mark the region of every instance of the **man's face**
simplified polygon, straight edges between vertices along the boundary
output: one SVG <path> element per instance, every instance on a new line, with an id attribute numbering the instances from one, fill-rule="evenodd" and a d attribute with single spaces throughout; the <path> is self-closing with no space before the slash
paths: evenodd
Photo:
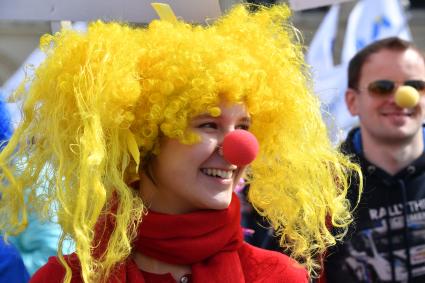
<path id="1" fill-rule="evenodd" d="M 369 91 L 368 86 L 370 83 L 378 80 L 388 80 L 396 82 L 397 86 L 401 85 L 407 80 L 425 80 L 425 64 L 423 58 L 415 51 L 411 49 L 400 51 L 384 49 L 371 55 L 362 67 L 360 77 L 358 88 L 357 90 L 349 89 L 346 93 L 346 100 L 348 108 L 351 114 L 359 117 L 363 137 L 379 143 L 396 143 L 409 141 L 416 137 L 420 137 L 421 126 L 425 116 L 425 96 L 422 90 L 419 102 L 414 108 L 402 108 L 396 105 L 394 98 L 395 91 L 387 95 L 380 95 Z"/>

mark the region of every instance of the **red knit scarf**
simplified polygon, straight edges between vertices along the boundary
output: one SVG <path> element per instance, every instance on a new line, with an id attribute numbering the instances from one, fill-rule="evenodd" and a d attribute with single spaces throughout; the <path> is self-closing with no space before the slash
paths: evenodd
<path id="1" fill-rule="evenodd" d="M 240 207 L 238 197 L 233 195 L 231 203 L 228 209 L 216 211 L 215 210 L 203 211 L 180 215 L 169 215 L 153 212 L 149 212 L 143 219 L 139 229 L 139 235 L 134 244 L 135 250 L 145 255 L 167 263 L 175 264 L 192 265 L 192 279 L 194 283 L 225 282 L 245 282 L 242 268 L 237 250 L 242 245 L 242 231 L 240 227 Z M 144 282 L 143 276 L 133 261 L 129 259 L 126 264 L 117 270 L 113 277 L 127 283 L 139 283 Z"/>

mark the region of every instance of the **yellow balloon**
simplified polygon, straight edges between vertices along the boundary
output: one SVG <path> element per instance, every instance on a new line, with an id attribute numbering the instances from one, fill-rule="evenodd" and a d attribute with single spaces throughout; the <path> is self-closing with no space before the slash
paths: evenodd
<path id="1" fill-rule="evenodd" d="M 414 87 L 404 85 L 399 87 L 398 88 L 395 94 L 395 103 L 399 106 L 405 108 L 410 108 L 414 107 L 418 104 L 419 100 L 419 94 L 418 92 Z"/>

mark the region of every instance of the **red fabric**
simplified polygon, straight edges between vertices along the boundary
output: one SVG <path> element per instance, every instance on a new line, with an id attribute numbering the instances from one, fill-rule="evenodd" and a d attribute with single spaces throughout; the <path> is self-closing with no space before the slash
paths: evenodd
<path id="1" fill-rule="evenodd" d="M 205 211 L 181 215 L 167 215 L 150 212 L 144 217 L 140 229 L 139 236 L 134 245 L 134 249 L 144 254 L 168 263 L 183 264 L 190 264 L 192 268 L 192 282 L 198 283 L 229 282 L 271 282 L 299 283 L 308 282 L 306 271 L 294 261 L 282 254 L 256 248 L 242 242 L 242 231 L 239 224 L 240 218 L 238 198 L 234 195 L 231 204 L 228 209 L 219 211 Z M 170 283 L 170 276 L 150 274 L 144 278 L 143 273 L 130 257 L 126 262 L 118 265 L 109 280 L 110 283 L 120 282 L 133 283 Z M 36 272 L 30 282 L 38 283 L 51 282 L 61 282 L 65 274 L 65 270 L 56 257 L 52 257 L 46 265 Z M 82 283 L 79 263 L 76 254 L 65 257 L 72 270 L 72 283 Z M 107 230 L 102 236 L 111 234 Z M 110 226 L 101 224 L 104 228 Z"/>
<path id="2" fill-rule="evenodd" d="M 139 229 L 138 237 L 134 244 L 134 249 L 143 254 L 161 261 L 173 264 L 192 265 L 203 261 L 220 253 L 234 252 L 241 246 L 243 239 L 243 235 L 240 226 L 240 208 L 238 198 L 235 194 L 228 209 L 220 210 L 210 210 L 178 215 L 170 215 L 153 212 L 149 212 L 143 219 Z"/>
<path id="3" fill-rule="evenodd" d="M 321 272 L 319 277 L 317 281 L 317 283 L 327 283 L 325 268 L 324 260 L 326 259 L 327 254 L 326 252 L 320 257 L 321 267 Z"/>
<path id="4" fill-rule="evenodd" d="M 240 262 L 244 275 L 244 282 L 249 283 L 307 283 L 308 279 L 306 271 L 294 261 L 283 254 L 254 247 L 244 242 L 238 251 Z M 125 268 L 120 274 L 120 277 L 115 277 L 108 282 L 161 283 L 169 283 L 173 282 L 170 275 L 161 275 L 151 274 L 147 277 L 143 279 L 143 274 L 132 260 L 129 260 L 127 264 L 121 266 Z M 62 282 L 65 275 L 65 270 L 56 257 L 51 257 L 46 265 L 36 272 L 29 282 L 34 283 L 51 283 Z M 80 270 L 77 265 L 73 265 L 72 270 L 73 274 L 71 283 L 83 283 L 80 274 Z M 217 275 L 215 278 L 206 282 L 233 282 L 224 276 Z M 68 262 L 72 258 L 76 258 L 75 254 L 66 257 Z M 193 283 L 197 281 L 193 277 Z"/>
<path id="5" fill-rule="evenodd" d="M 146 272 L 141 270 L 142 273 L 145 281 L 147 283 L 176 283 L 176 281 L 172 276 L 170 273 L 162 274 L 157 274 Z M 193 282 L 192 279 L 192 275 L 190 274 L 185 275 L 188 281 L 185 282 L 191 283 Z"/>
<path id="6" fill-rule="evenodd" d="M 241 260 L 241 264 L 245 278 L 246 283 L 304 283 L 308 283 L 308 275 L 305 269 L 294 260 L 283 254 L 278 252 L 261 249 L 257 247 L 254 247 L 246 243 L 244 243 L 238 252 L 239 256 Z M 215 281 L 218 282 L 232 282 L 224 280 L 222 281 Z"/>
<path id="7" fill-rule="evenodd" d="M 306 271 L 292 259 L 280 253 L 261 249 L 252 246 L 244 242 L 238 252 L 240 262 L 244 275 L 244 282 L 249 283 L 307 283 L 308 279 Z M 147 278 L 143 278 L 143 274 L 132 260 L 129 260 L 127 264 L 122 265 L 125 269 L 120 273 L 121 277 L 115 277 L 108 282 L 161 283 L 171 283 L 170 275 L 159 275 L 151 274 Z M 51 257 L 46 265 L 36 272 L 29 282 L 34 283 L 51 283 L 62 282 L 65 275 L 65 270 L 56 257 Z M 83 283 L 80 274 L 79 266 L 72 264 L 72 278 L 71 283 Z M 206 281 L 209 282 L 232 282 L 223 276 L 218 275 L 215 281 Z M 76 259 L 76 255 L 74 254 L 66 257 L 68 262 L 72 258 Z M 197 282 L 195 278 L 192 282 Z"/>

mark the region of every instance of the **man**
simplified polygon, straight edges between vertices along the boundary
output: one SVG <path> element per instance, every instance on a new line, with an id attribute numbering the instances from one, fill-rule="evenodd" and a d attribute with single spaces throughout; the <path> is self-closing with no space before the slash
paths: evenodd
<path id="1" fill-rule="evenodd" d="M 347 107 L 352 115 L 359 117 L 360 126 L 351 130 L 346 141 L 342 145 L 343 152 L 350 155 L 361 165 L 364 176 L 364 191 L 359 203 L 355 210 L 355 221 L 343 244 L 329 251 L 325 263 L 326 283 L 377 282 L 425 282 L 425 164 L 423 124 L 425 116 L 425 62 L 424 55 L 410 43 L 398 38 L 392 37 L 375 42 L 366 47 L 354 56 L 349 65 L 348 76 L 348 88 L 345 95 Z M 409 85 L 416 88 L 420 95 L 419 101 L 414 107 L 404 108 L 396 104 L 395 93 L 400 85 Z M 353 209 L 357 202 L 358 194 L 352 189 L 350 197 Z"/>

